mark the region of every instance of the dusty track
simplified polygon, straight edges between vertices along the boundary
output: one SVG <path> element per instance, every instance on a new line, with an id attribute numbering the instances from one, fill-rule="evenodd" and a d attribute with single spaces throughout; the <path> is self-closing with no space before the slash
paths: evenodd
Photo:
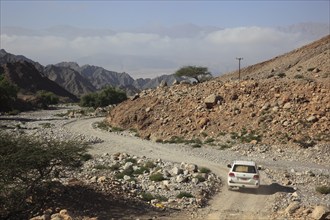
<path id="1" fill-rule="evenodd" d="M 208 167 L 222 179 L 224 184 L 220 193 L 215 196 L 210 202 L 210 206 L 201 210 L 198 215 L 204 219 L 267 219 L 271 206 L 275 197 L 274 194 L 277 191 L 270 185 L 272 181 L 261 172 L 262 178 L 262 186 L 258 192 L 250 191 L 228 191 L 225 184 L 227 172 L 226 163 L 236 157 L 232 151 L 232 155 L 228 155 L 227 151 L 225 156 L 222 151 L 211 149 L 193 149 L 182 146 L 171 144 L 172 145 L 155 143 L 127 135 L 120 135 L 92 128 L 92 123 L 103 120 L 101 118 L 95 118 L 91 119 L 74 121 L 65 125 L 65 128 L 72 132 L 97 137 L 104 141 L 94 145 L 90 152 L 96 154 L 123 152 L 139 156 L 145 156 L 151 158 L 158 158 L 175 162 L 185 162 L 194 163 L 200 166 Z M 203 156 L 205 151 L 212 151 L 207 153 L 213 154 L 218 158 L 217 162 L 211 161 Z"/>

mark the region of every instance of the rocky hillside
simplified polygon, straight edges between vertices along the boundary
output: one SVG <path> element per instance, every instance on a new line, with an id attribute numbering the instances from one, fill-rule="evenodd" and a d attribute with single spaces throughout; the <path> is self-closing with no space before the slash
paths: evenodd
<path id="1" fill-rule="evenodd" d="M 77 71 L 73 69 L 66 67 L 57 66 L 53 65 L 49 65 L 44 68 L 44 74 L 50 79 L 63 87 L 68 91 L 72 92 L 74 94 L 78 97 L 90 93 L 95 92 L 97 89 L 93 86 L 89 80 L 84 77 Z"/>
<path id="2" fill-rule="evenodd" d="M 112 126 L 127 129 L 136 129 L 141 137 L 159 141 L 179 138 L 188 139 L 198 139 L 206 141 L 219 142 L 223 146 L 238 142 L 274 144 L 296 143 L 304 147 L 312 146 L 317 142 L 329 142 L 330 116 L 330 69 L 329 65 L 330 51 L 330 36 L 326 36 L 318 41 L 273 59 L 246 68 L 241 71 L 241 81 L 237 80 L 238 76 L 237 72 L 228 74 L 207 82 L 195 85 L 183 84 L 143 91 L 138 98 L 124 102 L 112 110 L 106 119 Z"/>
<path id="3" fill-rule="evenodd" d="M 71 101 L 78 101 L 77 97 L 66 90 L 45 76 L 35 67 L 33 63 L 26 61 L 21 62 L 7 63 L 0 66 L 1 71 L 8 80 L 18 86 L 20 90 L 20 94 L 25 95 L 31 95 L 35 94 L 38 90 L 43 90 L 52 92 L 57 95 Z"/>

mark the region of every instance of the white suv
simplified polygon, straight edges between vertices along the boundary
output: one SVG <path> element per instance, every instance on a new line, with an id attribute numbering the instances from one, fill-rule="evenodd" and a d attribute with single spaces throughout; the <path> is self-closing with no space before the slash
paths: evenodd
<path id="1" fill-rule="evenodd" d="M 230 168 L 228 175 L 228 188 L 231 189 L 235 187 L 242 188 L 252 188 L 256 189 L 259 188 L 260 184 L 260 175 L 258 170 L 260 170 L 260 167 L 257 167 L 256 163 L 252 161 L 235 161 L 231 164 L 228 164 L 228 168 Z"/>

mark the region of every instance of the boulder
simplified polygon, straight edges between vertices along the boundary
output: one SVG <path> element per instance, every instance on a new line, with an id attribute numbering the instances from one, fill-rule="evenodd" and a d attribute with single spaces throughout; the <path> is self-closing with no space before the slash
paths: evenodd
<path id="1" fill-rule="evenodd" d="M 320 206 L 316 206 L 313 211 L 311 215 L 312 218 L 316 220 L 326 219 L 326 217 L 330 214 L 329 209 L 326 209 L 328 208 L 322 205 L 318 205 Z"/>
<path id="2" fill-rule="evenodd" d="M 215 105 L 219 103 L 220 105 L 223 99 L 222 97 L 215 94 L 212 94 L 210 95 L 209 96 L 205 98 L 204 102 L 207 108 L 213 108 Z"/>
<path id="3" fill-rule="evenodd" d="M 289 215 L 293 214 L 296 210 L 300 208 L 300 203 L 295 201 L 295 202 L 290 203 L 288 207 L 285 209 L 285 213 Z"/>

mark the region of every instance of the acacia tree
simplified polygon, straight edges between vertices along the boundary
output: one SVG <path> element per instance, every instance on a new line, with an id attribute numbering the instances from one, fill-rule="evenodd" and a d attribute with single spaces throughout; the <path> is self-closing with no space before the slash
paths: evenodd
<path id="1" fill-rule="evenodd" d="M 189 77 L 194 79 L 199 83 L 208 76 L 211 76 L 211 73 L 209 72 L 207 67 L 195 66 L 184 66 L 175 72 L 175 75 L 180 77 L 183 76 Z"/>

